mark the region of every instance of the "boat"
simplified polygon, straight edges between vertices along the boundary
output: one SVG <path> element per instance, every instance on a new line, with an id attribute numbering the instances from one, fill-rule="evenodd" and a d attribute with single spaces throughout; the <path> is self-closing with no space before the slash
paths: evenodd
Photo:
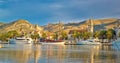
<path id="1" fill-rule="evenodd" d="M 65 42 L 66 41 L 58 40 L 44 40 L 39 42 L 42 44 L 63 44 L 64 46 Z"/>
<path id="2" fill-rule="evenodd" d="M 112 42 L 112 45 L 120 45 L 120 38 L 118 38 L 118 39 Z"/>
<path id="3" fill-rule="evenodd" d="M 101 43 L 99 42 L 97 42 L 93 39 L 89 39 L 87 40 L 83 40 L 76 43 L 78 45 L 101 45 Z"/>
<path id="4" fill-rule="evenodd" d="M 9 44 L 32 44 L 33 42 L 34 41 L 30 38 L 22 37 L 18 37 L 14 39 L 10 39 L 9 42 Z"/>
<path id="5" fill-rule="evenodd" d="M 88 32 L 92 33 L 91 34 L 90 38 L 86 40 L 79 41 L 75 44 L 80 45 L 100 45 L 102 43 L 98 42 L 100 40 L 93 38 L 93 35 L 94 27 L 93 20 L 91 19 L 89 19 L 88 30 Z"/>

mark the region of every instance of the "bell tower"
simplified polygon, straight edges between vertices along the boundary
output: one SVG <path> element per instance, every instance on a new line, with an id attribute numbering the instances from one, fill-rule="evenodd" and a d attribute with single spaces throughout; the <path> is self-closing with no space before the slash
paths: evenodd
<path id="1" fill-rule="evenodd" d="M 89 32 L 93 33 L 94 31 L 94 27 L 93 29 L 94 24 L 93 26 L 93 21 L 94 20 L 90 19 L 88 21 L 88 32 Z"/>

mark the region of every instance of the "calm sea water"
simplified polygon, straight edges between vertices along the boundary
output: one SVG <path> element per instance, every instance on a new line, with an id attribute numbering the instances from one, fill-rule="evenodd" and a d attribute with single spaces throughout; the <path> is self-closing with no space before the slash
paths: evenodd
<path id="1" fill-rule="evenodd" d="M 0 48 L 0 63 L 120 63 L 120 50 L 115 47 L 111 46 L 107 46 L 93 45 L 39 45 L 41 44 L 33 45 L 18 45 L 12 44 L 14 45 L 10 44 L 11 45 L 5 44 L 7 45 L 3 44 L 1 45 L 4 47 Z"/>

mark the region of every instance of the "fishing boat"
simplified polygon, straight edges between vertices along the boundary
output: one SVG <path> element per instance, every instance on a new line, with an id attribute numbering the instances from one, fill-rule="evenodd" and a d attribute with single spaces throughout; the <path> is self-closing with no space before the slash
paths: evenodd
<path id="1" fill-rule="evenodd" d="M 101 43 L 97 42 L 93 39 L 89 39 L 87 40 L 83 40 L 76 43 L 78 45 L 101 45 Z"/>
<path id="2" fill-rule="evenodd" d="M 9 42 L 9 44 L 32 44 L 33 42 L 34 41 L 30 38 L 22 37 L 18 37 L 14 39 L 10 39 Z"/>

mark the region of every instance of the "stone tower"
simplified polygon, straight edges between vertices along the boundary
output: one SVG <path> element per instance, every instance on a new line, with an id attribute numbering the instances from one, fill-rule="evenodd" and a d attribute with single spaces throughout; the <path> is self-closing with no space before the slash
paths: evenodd
<path id="1" fill-rule="evenodd" d="M 90 19 L 88 21 L 88 32 L 89 32 L 93 33 L 94 31 L 94 27 L 93 29 L 94 24 L 93 26 L 93 21 L 94 20 Z"/>

